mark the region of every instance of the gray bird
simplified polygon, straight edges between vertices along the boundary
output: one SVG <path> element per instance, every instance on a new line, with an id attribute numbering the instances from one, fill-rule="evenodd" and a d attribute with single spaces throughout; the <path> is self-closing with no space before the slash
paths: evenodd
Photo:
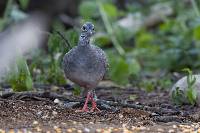
<path id="1" fill-rule="evenodd" d="M 91 37 L 94 33 L 94 26 L 91 22 L 87 22 L 82 26 L 81 31 L 81 36 L 80 34 L 78 45 L 74 47 L 67 53 L 65 55 L 63 59 L 63 66 L 66 78 L 67 78 L 78 85 L 86 89 L 87 93 L 87 97 L 84 105 L 81 111 L 84 112 L 89 112 L 87 104 L 90 99 L 92 103 L 92 109 L 89 111 L 96 111 L 94 110 L 100 111 L 97 107 L 96 101 L 96 97 L 94 89 L 103 78 L 104 77 L 108 67 L 108 63 L 107 60 L 106 55 L 102 49 L 94 45 L 90 44 L 90 39 Z"/>

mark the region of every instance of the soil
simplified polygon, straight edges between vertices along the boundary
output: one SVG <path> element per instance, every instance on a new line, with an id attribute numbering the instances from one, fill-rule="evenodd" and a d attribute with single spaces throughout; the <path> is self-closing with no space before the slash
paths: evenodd
<path id="1" fill-rule="evenodd" d="M 136 132 L 170 132 L 168 133 L 177 132 L 200 132 L 199 124 L 200 120 L 200 108 L 186 105 L 180 107 L 176 106 L 171 102 L 168 91 L 158 90 L 150 93 L 139 89 L 130 87 L 126 88 L 112 87 L 103 87 L 101 86 L 96 88 L 96 93 L 99 99 L 109 101 L 108 106 L 111 108 L 107 108 L 99 102 L 98 106 L 101 110 L 101 112 L 87 112 L 89 113 L 76 112 L 76 110 L 81 109 L 83 102 L 78 96 L 73 96 L 72 89 L 67 87 L 57 87 L 47 86 L 51 92 L 64 96 L 72 101 L 75 99 L 80 102 L 71 108 L 55 103 L 53 98 L 45 97 L 41 95 L 38 98 L 25 96 L 26 97 L 16 97 L 17 93 L 8 96 L 2 95 L 0 99 L 0 132 L 29 132 L 27 131 L 36 132 L 79 132 L 77 133 L 86 132 Z"/>

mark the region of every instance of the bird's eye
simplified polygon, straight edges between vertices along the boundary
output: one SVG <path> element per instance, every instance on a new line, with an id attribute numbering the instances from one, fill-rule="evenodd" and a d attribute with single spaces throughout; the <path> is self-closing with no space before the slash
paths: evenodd
<path id="1" fill-rule="evenodd" d="M 84 25 L 82 28 L 83 31 L 86 31 L 86 27 Z"/>
<path id="2" fill-rule="evenodd" d="M 91 29 L 94 31 L 94 28 Z"/>

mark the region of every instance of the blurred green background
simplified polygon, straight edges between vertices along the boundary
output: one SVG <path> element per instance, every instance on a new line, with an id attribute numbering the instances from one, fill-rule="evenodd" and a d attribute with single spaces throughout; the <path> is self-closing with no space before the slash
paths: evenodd
<path id="1" fill-rule="evenodd" d="M 69 49 L 66 45 L 64 40 L 55 31 L 60 31 L 70 43 L 73 46 L 77 45 L 80 25 L 87 21 L 94 22 L 96 33 L 92 39 L 92 43 L 104 49 L 107 54 L 110 65 L 109 73 L 106 79 L 123 86 L 130 85 L 145 89 L 147 91 L 152 91 L 156 89 L 168 89 L 174 83 L 176 75 L 180 73 L 182 69 L 189 68 L 196 73 L 200 67 L 200 1 L 196 0 L 82 0 L 72 1 L 68 0 L 69 6 L 60 13 L 57 13 L 50 26 L 50 33 L 45 44 L 40 48 L 25 59 L 27 65 L 19 67 L 26 70 L 25 79 L 29 78 L 26 82 L 30 89 L 31 80 L 35 83 L 46 84 L 63 85 L 67 83 L 62 68 L 62 59 L 64 55 Z M 49 3 L 36 0 L 35 2 L 28 0 L 8 0 L 0 2 L 1 9 L 0 12 L 1 16 L 0 21 L 0 28 L 2 32 L 10 25 L 26 18 L 31 11 L 45 9 L 51 10 L 51 8 L 47 8 Z M 20 78 L 20 76 L 8 76 L 6 83 L 17 84 L 14 82 Z M 45 6 L 36 6 L 42 4 Z"/>

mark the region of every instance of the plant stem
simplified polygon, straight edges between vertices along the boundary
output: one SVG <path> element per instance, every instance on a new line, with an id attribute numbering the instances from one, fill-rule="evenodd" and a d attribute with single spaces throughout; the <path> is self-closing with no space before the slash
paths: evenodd
<path id="1" fill-rule="evenodd" d="M 200 12 L 198 8 L 197 4 L 195 0 L 191 0 L 193 8 L 197 16 L 200 17 Z"/>
<path id="2" fill-rule="evenodd" d="M 100 14 L 104 23 L 106 29 L 111 38 L 111 40 L 116 49 L 121 56 L 124 56 L 125 55 L 125 51 L 124 50 L 119 43 L 116 38 L 113 34 L 112 26 L 111 25 L 105 12 L 101 2 L 99 1 L 101 0 L 97 0 L 98 5 Z"/>
<path id="3" fill-rule="evenodd" d="M 14 0 L 8 0 L 4 13 L 3 17 L 4 19 L 8 17 L 10 12 L 13 1 Z"/>

